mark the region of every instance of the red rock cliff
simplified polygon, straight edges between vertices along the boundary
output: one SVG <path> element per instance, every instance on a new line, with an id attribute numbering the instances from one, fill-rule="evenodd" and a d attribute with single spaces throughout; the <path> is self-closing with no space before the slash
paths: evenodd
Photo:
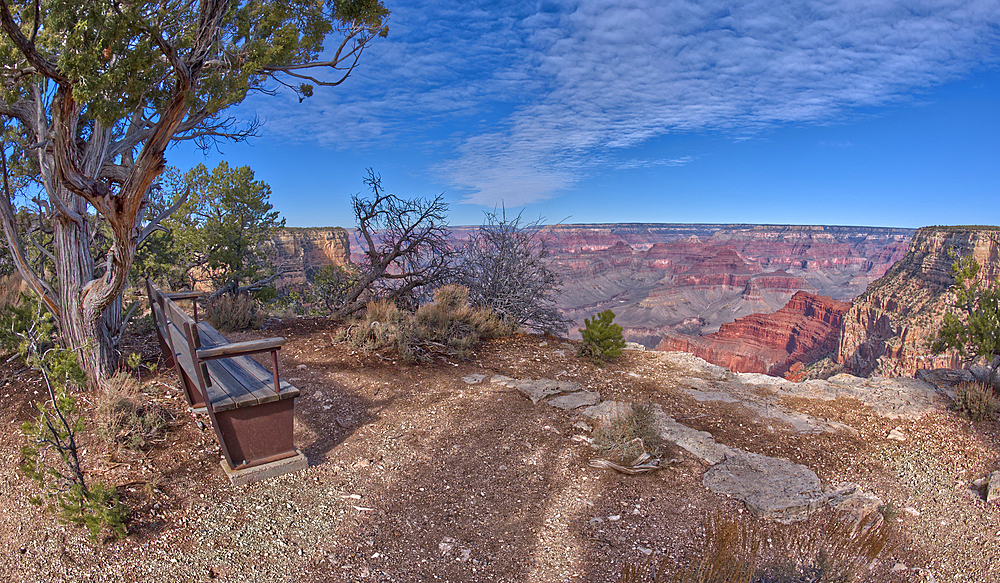
<path id="1" fill-rule="evenodd" d="M 273 264 L 282 266 L 283 274 L 276 284 L 278 288 L 300 287 L 306 284 L 319 269 L 327 265 L 348 265 L 350 255 L 350 247 L 348 231 L 339 227 L 330 228 L 286 228 L 277 230 L 267 245 L 269 255 Z"/>
<path id="2" fill-rule="evenodd" d="M 656 350 L 690 352 L 708 361 L 737 372 L 754 372 L 783 377 L 795 363 L 815 361 L 835 351 L 842 320 L 851 304 L 799 290 L 783 308 L 771 314 L 752 314 L 721 325 L 719 331 L 705 336 L 696 337 L 673 333 L 666 334 Z"/>
<path id="3" fill-rule="evenodd" d="M 989 281 L 994 281 L 1000 272 L 1000 228 L 950 227 L 925 227 L 916 232 L 905 256 L 855 300 L 845 319 L 836 358 L 848 371 L 861 376 L 908 376 L 920 369 L 944 367 L 957 368 L 962 364 L 954 354 L 932 355 L 928 347 L 929 341 L 933 339 L 953 301 L 947 290 L 953 282 L 949 269 L 954 260 L 952 254 L 974 257 L 983 267 L 981 274 Z"/>

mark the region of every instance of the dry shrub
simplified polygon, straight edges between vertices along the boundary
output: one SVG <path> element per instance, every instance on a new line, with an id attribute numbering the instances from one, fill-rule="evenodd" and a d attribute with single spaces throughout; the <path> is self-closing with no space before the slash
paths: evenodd
<path id="1" fill-rule="evenodd" d="M 995 396 L 993 388 L 986 384 L 978 382 L 966 382 L 959 385 L 956 394 L 953 407 L 958 412 L 976 422 L 994 419 L 1000 406 Z"/>
<path id="2" fill-rule="evenodd" d="M 696 545 L 693 557 L 682 565 L 665 556 L 658 563 L 651 557 L 641 564 L 625 564 L 619 582 L 625 583 L 850 583 L 859 580 L 875 560 L 887 547 L 890 536 L 889 526 L 877 513 L 860 523 L 848 515 L 828 512 L 802 523 L 787 526 L 746 517 L 728 518 L 718 513 L 706 517 L 703 536 Z"/>
<path id="3" fill-rule="evenodd" d="M 219 331 L 228 332 L 260 328 L 267 317 L 267 313 L 260 304 L 248 294 L 233 295 L 229 294 L 224 294 L 205 305 L 205 317 L 209 323 Z"/>
<path id="4" fill-rule="evenodd" d="M 388 299 L 369 302 L 363 318 L 340 335 L 338 339 L 367 352 L 385 349 L 395 350 L 404 360 L 410 361 L 427 358 L 428 351 L 434 350 L 458 357 L 466 357 L 471 349 L 483 339 L 509 334 L 512 330 L 488 310 L 469 306 L 467 289 L 457 285 L 448 285 L 437 289 L 434 294 L 435 302 L 421 306 L 412 314 L 401 309 Z"/>
<path id="5" fill-rule="evenodd" d="M 0 277 L 0 307 L 4 306 L 20 304 L 22 295 L 28 291 L 28 287 L 16 271 L 14 273 Z"/>
<path id="6" fill-rule="evenodd" d="M 372 352 L 384 349 L 394 349 L 406 360 L 412 360 L 412 349 L 410 317 L 408 313 L 402 310 L 388 298 L 369 302 L 366 307 L 364 315 L 360 321 L 345 330 L 338 339 L 366 352 Z"/>
<path id="7" fill-rule="evenodd" d="M 652 403 L 633 403 L 628 411 L 620 413 L 598 427 L 594 434 L 594 443 L 600 455 L 624 463 L 630 462 L 646 451 L 657 458 L 662 441 L 654 427 L 655 419 Z"/>
<path id="8" fill-rule="evenodd" d="M 141 449 L 147 446 L 150 441 L 162 433 L 167 423 L 166 417 L 156 408 L 148 404 L 140 404 L 142 397 L 138 381 L 126 372 L 119 372 L 109 379 L 105 392 L 100 396 L 96 409 L 97 434 L 110 447 L 126 447 L 130 449 Z"/>
<path id="9" fill-rule="evenodd" d="M 463 358 L 468 356 L 472 348 L 485 338 L 495 338 L 512 333 L 511 327 L 504 324 L 488 308 L 472 308 L 469 304 L 469 293 L 466 287 L 458 285 L 446 285 L 434 291 L 434 303 L 421 306 L 414 316 L 414 335 L 418 342 L 435 344 L 450 354 Z"/>

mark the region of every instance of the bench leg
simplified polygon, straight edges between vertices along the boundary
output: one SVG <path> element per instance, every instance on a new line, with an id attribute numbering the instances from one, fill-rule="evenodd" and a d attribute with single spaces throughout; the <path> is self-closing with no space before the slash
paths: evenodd
<path id="1" fill-rule="evenodd" d="M 230 468 L 250 467 L 298 455 L 294 445 L 293 435 L 294 423 L 294 397 L 253 406 L 212 413 L 223 453 Z"/>

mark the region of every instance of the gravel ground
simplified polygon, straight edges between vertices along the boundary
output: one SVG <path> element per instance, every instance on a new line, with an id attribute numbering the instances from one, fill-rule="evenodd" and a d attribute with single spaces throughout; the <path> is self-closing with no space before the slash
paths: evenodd
<path id="1" fill-rule="evenodd" d="M 893 546 L 863 577 L 871 581 L 1000 581 L 1000 514 L 971 483 L 998 468 L 1000 436 L 994 423 L 973 424 L 942 408 L 916 420 L 885 419 L 858 400 L 782 397 L 782 407 L 856 429 L 856 434 L 797 432 L 734 403 L 695 400 L 677 380 L 691 373 L 667 366 L 655 353 L 630 352 L 603 370 L 579 358 L 562 341 L 525 336 L 488 342 L 467 361 L 443 360 L 415 365 L 394 362 L 391 355 L 361 355 L 331 341 L 335 332 L 324 321 L 298 320 L 277 324 L 256 336 L 284 335 L 290 341 L 281 351 L 282 374 L 303 392 L 296 406 L 296 440 L 311 462 L 309 470 L 241 488 L 231 488 L 218 465 L 219 453 L 208 420 L 187 411 L 170 370 L 143 377 L 152 400 L 175 417 L 165 437 L 146 452 L 109 452 L 94 439 L 86 443 L 89 477 L 117 484 L 131 512 L 128 538 L 91 544 L 82 529 L 60 524 L 52 514 L 27 502 L 36 488 L 17 470 L 23 438 L 19 429 L 38 394 L 37 380 L 14 364 L 5 365 L 0 393 L 0 421 L 8 437 L 0 447 L 0 482 L 5 501 L 0 512 L 0 580 L 13 581 L 450 581 L 617 581 L 624 564 L 641 562 L 650 554 L 681 566 L 689 561 L 703 537 L 706 516 L 732 517 L 764 533 L 778 527 L 759 523 L 734 502 L 710 493 L 700 482 L 707 465 L 682 451 L 670 454 L 681 461 L 654 473 L 630 477 L 587 466 L 594 451 L 579 438 L 581 415 L 538 404 L 497 383 L 467 384 L 461 378 L 473 374 L 572 380 L 613 400 L 654 402 L 683 424 L 711 433 L 721 443 L 807 465 L 826 483 L 857 482 L 886 501 Z M 156 359 L 155 340 L 148 335 L 130 340 L 149 359 Z M 905 441 L 886 438 L 895 429 Z"/>

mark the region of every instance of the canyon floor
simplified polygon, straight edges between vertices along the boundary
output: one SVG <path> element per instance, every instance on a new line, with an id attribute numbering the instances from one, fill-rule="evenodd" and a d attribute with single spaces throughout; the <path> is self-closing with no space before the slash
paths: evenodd
<path id="1" fill-rule="evenodd" d="M 208 419 L 188 411 L 171 370 L 143 376 L 150 398 L 173 416 L 168 432 L 149 452 L 108 452 L 94 440 L 85 444 L 90 477 L 117 484 L 132 514 L 126 540 L 91 543 L 83 529 L 58 523 L 54 515 L 27 502 L 36 489 L 17 469 L 23 439 L 19 428 L 42 393 L 36 379 L 13 362 L 3 365 L 0 392 L 0 482 L 5 499 L 0 512 L 0 580 L 11 581 L 473 581 L 510 582 L 617 581 L 624 564 L 641 564 L 650 553 L 675 565 L 689 562 L 711 517 L 730 517 L 768 533 L 788 528 L 805 537 L 820 518 L 787 527 L 755 519 L 739 501 L 712 493 L 701 483 L 708 464 L 685 450 L 671 447 L 668 456 L 677 460 L 654 472 L 633 477 L 587 465 L 595 455 L 579 422 L 595 423 L 580 414 L 533 401 L 492 378 L 571 380 L 607 400 L 654 403 L 674 419 L 730 447 L 796 462 L 816 472 L 825 485 L 852 482 L 880 497 L 891 534 L 889 547 L 863 576 L 870 581 L 992 581 L 1000 578 L 1000 505 L 988 505 L 972 482 L 988 475 L 1000 465 L 1000 431 L 994 422 L 972 423 L 947 409 L 947 397 L 931 394 L 875 409 L 862 398 L 880 386 L 845 382 L 842 386 L 787 385 L 768 388 L 767 379 L 735 375 L 692 358 L 629 350 L 603 369 L 577 357 L 571 342 L 527 335 L 486 342 L 467 361 L 442 358 L 421 365 L 396 362 L 390 354 L 364 355 L 332 341 L 336 331 L 325 321 L 302 319 L 273 323 L 264 331 L 231 336 L 235 339 L 281 335 L 289 340 L 280 353 L 282 374 L 303 392 L 296 406 L 296 440 L 311 462 L 308 470 L 240 488 L 231 487 L 219 466 L 219 453 Z M 158 350 L 153 336 L 132 337 L 130 347 L 155 362 Z"/>

